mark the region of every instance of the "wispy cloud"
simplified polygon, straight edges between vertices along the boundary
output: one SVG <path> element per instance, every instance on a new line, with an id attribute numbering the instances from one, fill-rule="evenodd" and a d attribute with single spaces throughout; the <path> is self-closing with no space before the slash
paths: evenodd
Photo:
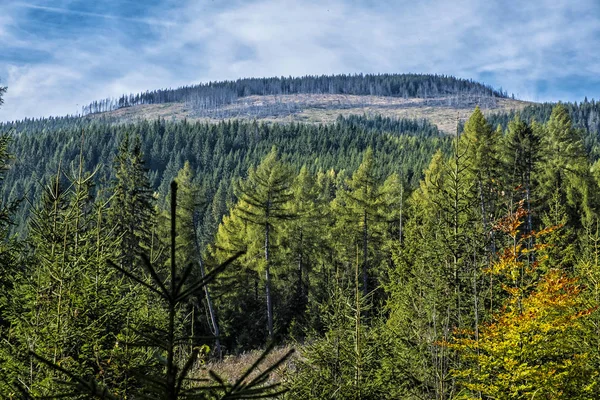
<path id="1" fill-rule="evenodd" d="M 170 22 L 158 19 L 150 18 L 140 18 L 115 15 L 83 11 L 72 9 L 24 3 L 18 2 L 20 3 L 15 3 L 15 6 L 31 9 L 67 15 L 90 17 L 111 20 L 146 24 L 168 26 L 173 26 Z"/>
<path id="2" fill-rule="evenodd" d="M 130 0 L 106 0 L 102 2 L 84 2 L 77 0 L 37 1 L 12 3 L 0 17 L 0 78 L 9 88 L 4 108 L 0 110 L 0 120 L 75 112 L 75 106 L 100 98 L 163 87 L 172 87 L 210 80 L 233 79 L 240 77 L 368 72 L 416 72 L 449 74 L 483 81 L 531 100 L 578 100 L 600 96 L 600 54 L 594 51 L 600 42 L 600 4 L 595 0 L 482 1 L 474 0 L 378 1 L 260 0 L 223 2 L 208 0 L 156 0 L 143 3 Z"/>

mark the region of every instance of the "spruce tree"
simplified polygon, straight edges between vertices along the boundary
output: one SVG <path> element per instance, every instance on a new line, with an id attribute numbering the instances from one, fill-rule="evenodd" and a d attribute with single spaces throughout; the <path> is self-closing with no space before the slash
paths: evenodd
<path id="1" fill-rule="evenodd" d="M 592 218 L 596 210 L 593 181 L 590 171 L 590 167 L 580 132 L 573 128 L 572 120 L 565 106 L 559 104 L 552 109 L 551 117 L 545 126 L 543 138 L 541 142 L 541 161 L 535 176 L 538 193 L 538 205 L 540 214 L 548 210 L 553 198 L 556 194 L 560 203 L 565 205 L 568 225 L 574 227 L 581 227 L 583 220 Z"/>
<path id="2" fill-rule="evenodd" d="M 296 270 L 295 287 L 288 295 L 288 320 L 295 325 L 292 334 L 302 336 L 302 329 L 306 328 L 307 318 L 316 318 L 316 315 L 308 315 L 312 312 L 307 310 L 309 298 L 313 299 L 315 279 L 314 274 L 321 258 L 321 254 L 325 252 L 328 245 L 326 231 L 327 205 L 320 193 L 314 176 L 309 172 L 307 167 L 303 166 L 294 181 L 292 187 L 293 197 L 289 205 L 289 212 L 296 217 L 285 224 L 282 234 L 282 250 L 286 251 L 286 260 L 290 265 L 294 265 Z M 312 310 L 317 314 L 317 310 Z"/>
<path id="3" fill-rule="evenodd" d="M 504 174 L 507 184 L 505 188 L 510 199 L 509 209 L 520 200 L 524 197 L 527 211 L 528 211 L 526 228 L 530 233 L 533 228 L 531 208 L 532 194 L 532 176 L 537 162 L 539 158 L 539 145 L 540 139 L 531 126 L 521 119 L 518 113 L 514 119 L 509 122 L 507 132 L 504 138 L 502 150 L 504 166 Z"/>
<path id="4" fill-rule="evenodd" d="M 495 253 L 493 238 L 489 236 L 492 231 L 490 228 L 496 217 L 496 212 L 498 204 L 498 180 L 500 173 L 499 142 L 501 138 L 501 132 L 496 131 L 488 124 L 478 105 L 464 126 L 464 131 L 460 138 L 461 144 L 465 152 L 465 164 L 468 174 L 468 179 L 471 180 L 473 195 L 479 199 L 479 211 L 482 227 L 481 231 L 485 237 L 485 242 L 491 245 L 489 249 L 491 253 Z"/>
<path id="5" fill-rule="evenodd" d="M 131 300 L 115 273 L 107 269 L 106 260 L 116 255 L 117 243 L 104 221 L 105 204 L 95 203 L 92 194 L 92 180 L 95 174 L 83 172 L 83 158 L 80 154 L 79 169 L 67 174 L 60 170 L 45 189 L 41 203 L 36 207 L 35 216 L 31 221 L 30 236 L 32 259 L 14 291 L 10 306 L 10 319 L 13 336 L 11 345 L 15 350 L 14 359 L 21 362 L 22 368 L 13 372 L 32 395 L 55 395 L 59 389 L 55 381 L 59 375 L 41 359 L 46 360 L 72 370 L 78 370 L 86 377 L 100 380 L 116 391 L 126 391 L 130 382 L 126 372 L 130 365 L 122 362 L 122 353 L 118 347 L 118 341 L 126 327 L 126 308 Z"/>
<path id="6" fill-rule="evenodd" d="M 114 228 L 114 234 L 121 240 L 119 259 L 120 265 L 133 269 L 139 266 L 141 254 L 152 248 L 152 232 L 154 221 L 154 200 L 148 177 L 148 173 L 144 165 L 144 158 L 141 148 L 141 139 L 137 135 L 132 141 L 127 133 L 120 143 L 118 153 L 114 160 L 113 166 L 115 178 L 112 184 L 111 192 L 113 193 L 110 203 L 109 222 Z"/>
<path id="7" fill-rule="evenodd" d="M 143 254 L 142 258 L 146 271 L 145 275 L 137 275 L 129 270 L 109 261 L 112 267 L 145 289 L 153 293 L 166 309 L 166 323 L 151 327 L 152 321 L 149 321 L 148 329 L 138 331 L 136 341 L 124 345 L 135 345 L 150 349 L 158 362 L 158 366 L 148 359 L 149 368 L 141 368 L 138 372 L 137 377 L 142 386 L 125 393 L 113 392 L 110 387 L 104 384 L 96 376 L 90 376 L 86 368 L 74 364 L 73 360 L 54 360 L 47 356 L 31 351 L 32 358 L 60 379 L 54 381 L 55 387 L 43 387 L 51 398 L 93 398 L 106 399 L 147 398 L 172 400 L 185 399 L 245 399 L 275 397 L 282 392 L 277 391 L 278 384 L 266 384 L 270 373 L 288 358 L 291 352 L 253 377 L 249 377 L 266 358 L 266 352 L 241 377 L 232 384 L 227 383 L 215 373 L 211 373 L 211 382 L 203 385 L 197 383 L 203 381 L 190 376 L 191 371 L 204 348 L 200 339 L 197 335 L 188 336 L 180 318 L 182 310 L 203 286 L 212 280 L 242 253 L 236 254 L 204 277 L 192 278 L 191 273 L 195 266 L 191 264 L 186 267 L 179 267 L 176 260 L 177 216 L 177 182 L 171 184 L 171 198 L 169 258 L 171 262 L 167 271 L 155 268 L 147 255 Z M 187 357 L 181 356 L 182 348 L 191 340 L 193 344 L 192 351 Z"/>
<path id="8" fill-rule="evenodd" d="M 352 249 L 359 243 L 361 250 L 361 286 L 364 297 L 376 286 L 368 283 L 375 281 L 376 272 L 374 268 L 380 260 L 381 254 L 376 249 L 382 244 L 385 230 L 382 224 L 384 220 L 383 213 L 386 208 L 384 204 L 385 197 L 381 187 L 382 182 L 375 165 L 375 159 L 373 151 L 369 148 L 364 154 L 361 164 L 346 183 L 347 187 L 342 190 L 338 190 L 337 196 L 333 206 L 338 218 L 336 229 L 341 237 L 347 236 L 345 245 L 339 252 L 342 259 L 353 253 Z"/>
<path id="9" fill-rule="evenodd" d="M 240 181 L 236 191 L 240 204 L 236 209 L 241 219 L 260 230 L 263 237 L 264 247 L 264 264 L 268 335 L 271 340 L 274 336 L 274 324 L 273 317 L 271 264 L 272 238 L 278 225 L 281 221 L 288 220 L 294 217 L 290 212 L 287 206 L 292 197 L 291 187 L 292 183 L 292 177 L 290 167 L 279 160 L 276 149 L 274 147 L 270 152 L 256 168 L 249 171 L 247 180 Z"/>

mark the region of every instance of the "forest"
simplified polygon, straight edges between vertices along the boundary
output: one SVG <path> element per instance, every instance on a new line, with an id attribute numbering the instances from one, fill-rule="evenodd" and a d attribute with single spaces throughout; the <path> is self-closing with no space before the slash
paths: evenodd
<path id="1" fill-rule="evenodd" d="M 588 399 L 600 398 L 600 264 L 600 180 L 598 103 L 586 101 L 579 104 L 534 105 L 519 113 L 485 117 L 478 107 L 457 128 L 456 136 L 444 136 L 427 121 L 360 116 L 342 117 L 330 125 L 274 124 L 232 120 L 214 124 L 157 120 L 123 124 L 111 120 L 68 117 L 19 121 L 0 125 L 0 160 L 2 205 L 0 219 L 0 398 L 170 399 Z M 267 352 L 283 344 L 295 349 L 269 365 L 261 358 L 237 381 L 207 371 L 209 362 L 255 349 Z M 286 364 L 288 369 L 278 381 L 269 380 L 270 373 Z"/>

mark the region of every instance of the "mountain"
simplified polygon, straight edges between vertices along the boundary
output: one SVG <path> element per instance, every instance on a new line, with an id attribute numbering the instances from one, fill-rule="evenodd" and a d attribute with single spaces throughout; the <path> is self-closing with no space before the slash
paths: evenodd
<path id="1" fill-rule="evenodd" d="M 212 82 L 173 89 L 165 89 L 121 96 L 117 99 L 106 99 L 93 102 L 82 108 L 82 115 L 108 115 L 122 121 L 134 121 L 140 119 L 167 118 L 179 120 L 183 119 L 216 122 L 223 119 L 254 119 L 283 123 L 294 122 L 319 123 L 331 123 L 340 115 L 346 116 L 356 114 L 379 115 L 394 118 L 428 119 L 446 133 L 454 133 L 456 129 L 456 118 L 465 119 L 475 106 L 479 105 L 486 113 L 520 110 L 530 103 L 509 98 L 507 94 L 478 82 L 441 75 L 409 74 L 394 74 L 364 75 L 309 76 L 293 78 L 248 78 L 235 81 Z"/>

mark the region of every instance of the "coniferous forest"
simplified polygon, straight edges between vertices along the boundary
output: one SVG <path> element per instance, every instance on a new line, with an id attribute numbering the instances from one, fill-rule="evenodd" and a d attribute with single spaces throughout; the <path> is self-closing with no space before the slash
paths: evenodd
<path id="1" fill-rule="evenodd" d="M 232 120 L 215 123 L 156 120 L 121 123 L 110 118 L 62 117 L 0 123 L 0 184 L 0 398 L 141 399 L 595 399 L 600 397 L 600 112 L 598 103 L 531 105 L 520 112 L 485 116 L 478 106 L 450 137 L 425 120 L 359 116 L 339 117 L 333 124 L 282 124 Z M 458 92 L 469 86 L 488 96 L 507 96 L 486 86 L 446 77 L 385 76 L 248 80 L 158 92 L 117 101 L 117 107 L 165 101 L 172 96 L 226 92 L 239 97 L 252 94 L 333 92 L 428 97 L 423 87 L 437 94 L 452 85 Z M 262 354 L 241 378 L 233 379 L 210 371 L 210 364 L 253 350 Z M 265 360 L 271 351 L 282 346 L 292 349 L 274 361 Z"/>

